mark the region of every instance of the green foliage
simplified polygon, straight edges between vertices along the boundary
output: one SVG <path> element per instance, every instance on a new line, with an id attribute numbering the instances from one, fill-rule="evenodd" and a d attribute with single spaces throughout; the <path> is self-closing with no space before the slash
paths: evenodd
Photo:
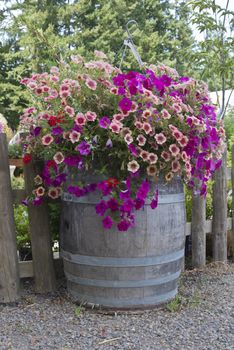
<path id="1" fill-rule="evenodd" d="M 166 304 L 166 308 L 169 312 L 174 313 L 180 310 L 182 302 L 182 298 L 181 295 L 178 294 L 173 300 Z"/>
<path id="2" fill-rule="evenodd" d="M 230 167 L 232 166 L 232 146 L 234 143 L 234 108 L 230 109 L 232 110 L 229 110 L 224 120 L 224 124 L 225 128 L 227 143 L 227 166 Z"/>
<path id="3" fill-rule="evenodd" d="M 78 317 L 80 317 L 84 311 L 85 309 L 83 306 L 82 302 L 80 305 L 75 308 L 75 315 Z"/>
<path id="4" fill-rule="evenodd" d="M 14 177 L 14 175 L 11 179 L 11 183 L 12 189 L 24 189 L 24 179 L 21 177 Z"/>
<path id="5" fill-rule="evenodd" d="M 61 203 L 59 202 L 57 203 L 49 203 L 49 219 L 51 236 L 53 241 L 59 241 L 59 229 L 60 221 Z"/>
<path id="6" fill-rule="evenodd" d="M 12 144 L 14 145 L 9 145 L 8 148 L 8 154 L 9 158 L 14 159 L 18 159 L 22 158 L 22 145 L 18 144 Z"/>
<path id="7" fill-rule="evenodd" d="M 30 247 L 31 243 L 30 244 L 29 229 L 29 225 L 28 212 L 27 208 L 23 205 L 14 205 L 14 215 L 16 231 L 17 249 L 20 250 L 26 247 Z M 21 177 L 12 177 L 11 182 L 13 190 L 14 189 L 23 189 L 24 187 L 24 179 Z"/>
<path id="8" fill-rule="evenodd" d="M 223 93 L 222 100 L 219 104 L 220 112 L 225 112 L 224 96 L 225 90 L 233 88 L 234 62 L 234 38 L 232 34 L 233 26 L 233 18 L 234 12 L 228 10 L 229 1 L 224 1 L 223 5 L 226 7 L 222 7 L 216 4 L 215 0 L 192 0 L 188 2 L 192 9 L 192 13 L 191 20 L 198 30 L 204 35 L 204 39 L 199 42 L 196 50 L 191 57 L 191 61 L 202 79 L 206 80 L 209 84 L 210 90 L 213 91 L 222 89 Z M 232 21 L 228 19 L 232 17 Z"/>
<path id="9" fill-rule="evenodd" d="M 206 218 L 207 220 L 212 218 L 212 210 L 213 212 L 212 205 L 212 189 L 213 181 L 211 180 L 207 182 L 207 187 L 206 206 Z M 190 189 L 186 188 L 185 189 L 186 212 L 187 218 L 187 222 L 191 222 L 192 214 L 192 192 Z"/>
<path id="10" fill-rule="evenodd" d="M 17 248 L 19 250 L 26 247 L 30 247 L 29 227 L 28 212 L 27 208 L 25 206 L 21 205 L 15 205 L 14 208 L 14 213 L 16 230 Z"/>

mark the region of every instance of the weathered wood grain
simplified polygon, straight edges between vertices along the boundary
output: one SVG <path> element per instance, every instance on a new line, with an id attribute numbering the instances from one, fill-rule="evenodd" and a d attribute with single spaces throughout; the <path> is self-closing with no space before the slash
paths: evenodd
<path id="1" fill-rule="evenodd" d="M 19 296 L 19 276 L 18 261 L 16 245 L 16 237 L 14 220 L 12 195 L 10 179 L 10 174 L 8 160 L 7 140 L 5 134 L 0 134 L 0 303 L 15 302 Z"/>
<path id="2" fill-rule="evenodd" d="M 40 293 L 44 293 L 53 291 L 56 289 L 55 274 L 53 262 L 52 251 L 52 247 L 49 224 L 48 208 L 48 204 L 45 202 L 39 206 L 34 206 L 30 203 L 28 207 L 29 217 L 30 235 L 32 248 L 33 264 L 35 283 L 35 288 L 36 292 Z M 32 162 L 24 166 L 25 184 L 25 188 L 27 195 L 31 195 L 32 191 L 34 188 L 34 178 L 38 173 L 40 167 L 35 163 Z"/>
<path id="3" fill-rule="evenodd" d="M 192 220 L 191 224 L 192 244 L 192 265 L 195 267 L 201 267 L 205 266 L 206 262 L 206 200 L 204 197 L 192 195 Z"/>
<path id="4" fill-rule="evenodd" d="M 232 146 L 232 170 L 231 174 L 232 184 L 232 258 L 234 262 L 234 143 Z"/>
<path id="5" fill-rule="evenodd" d="M 217 170 L 214 177 L 213 192 L 213 218 L 212 222 L 213 244 L 213 257 L 214 261 L 227 261 L 227 219 L 226 221 L 227 215 L 227 188 L 226 165 L 226 151 L 223 156 L 222 163 L 221 167 Z"/>
<path id="6" fill-rule="evenodd" d="M 16 204 L 21 204 L 22 202 L 26 197 L 26 193 L 24 189 L 13 189 L 12 191 L 13 199 L 13 203 Z"/>

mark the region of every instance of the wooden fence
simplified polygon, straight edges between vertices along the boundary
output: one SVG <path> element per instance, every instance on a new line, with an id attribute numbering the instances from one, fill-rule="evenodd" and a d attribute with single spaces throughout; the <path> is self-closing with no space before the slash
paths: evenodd
<path id="1" fill-rule="evenodd" d="M 15 165 L 14 161 L 8 159 L 7 142 L 4 134 L 0 134 L 0 249 L 0 302 L 12 302 L 16 301 L 19 295 L 19 279 L 25 277 L 34 277 L 35 281 L 35 289 L 37 293 L 42 293 L 54 291 L 56 286 L 55 279 L 54 259 L 52 253 L 52 247 L 49 227 L 48 208 L 48 204 L 44 203 L 37 208 L 30 204 L 28 208 L 29 218 L 29 226 L 33 260 L 20 262 L 18 260 L 16 248 L 16 239 L 13 212 L 13 204 L 19 204 L 27 195 L 31 194 L 34 182 L 34 178 L 38 171 L 35 164 L 22 165 L 24 169 L 25 186 L 24 190 L 11 190 L 9 165 Z M 213 190 L 213 220 L 206 220 L 206 210 L 205 199 L 198 197 L 193 197 L 192 202 L 192 223 L 186 223 L 186 236 L 192 236 L 192 263 L 194 267 L 201 267 L 205 265 L 206 261 L 206 233 L 212 233 L 213 237 L 213 259 L 216 261 L 227 261 L 227 230 L 232 230 L 232 255 L 234 260 L 234 216 L 227 218 L 227 180 L 232 179 L 232 193 L 234 193 L 234 144 L 232 150 L 232 168 L 226 168 L 226 158 L 224 157 L 223 166 L 216 172 Z M 232 214 L 234 211 L 234 200 L 232 206 Z"/>

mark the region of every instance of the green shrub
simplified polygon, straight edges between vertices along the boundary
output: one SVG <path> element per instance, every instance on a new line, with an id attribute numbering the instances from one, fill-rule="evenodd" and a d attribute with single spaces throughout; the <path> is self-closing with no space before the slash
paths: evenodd
<path id="1" fill-rule="evenodd" d="M 213 182 L 214 181 L 210 180 L 207 185 L 206 207 L 206 218 L 207 220 L 212 218 L 212 188 Z M 186 187 L 185 190 L 186 209 L 186 212 L 187 222 L 191 222 L 192 212 L 192 191 Z"/>
<path id="2" fill-rule="evenodd" d="M 12 144 L 14 145 L 9 145 L 8 148 L 8 152 L 9 158 L 14 159 L 18 159 L 22 158 L 22 145 L 18 144 Z"/>
<path id="3" fill-rule="evenodd" d="M 31 246 L 29 232 L 29 225 L 28 212 L 27 208 L 23 205 L 15 205 L 14 210 L 15 223 L 16 229 L 17 249 L 20 250 L 24 248 L 29 247 Z"/>

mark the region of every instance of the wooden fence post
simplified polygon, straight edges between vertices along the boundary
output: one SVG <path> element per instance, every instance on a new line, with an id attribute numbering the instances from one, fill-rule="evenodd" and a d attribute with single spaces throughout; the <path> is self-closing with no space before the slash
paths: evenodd
<path id="1" fill-rule="evenodd" d="M 201 267 L 205 266 L 206 262 L 206 234 L 205 230 L 206 222 L 206 200 L 204 197 L 192 195 L 192 217 L 191 224 L 192 246 L 192 267 Z"/>
<path id="2" fill-rule="evenodd" d="M 234 143 L 232 146 L 232 168 L 231 172 L 232 188 L 232 259 L 234 262 Z"/>
<path id="3" fill-rule="evenodd" d="M 30 231 L 32 250 L 33 264 L 35 283 L 35 288 L 36 292 L 40 293 L 53 292 L 56 288 L 55 273 L 54 269 L 52 247 L 49 224 L 48 205 L 45 201 L 44 203 L 39 206 L 34 206 L 30 203 L 28 208 L 29 214 L 29 221 Z M 39 173 L 38 167 L 34 161 L 24 166 L 25 188 L 27 195 L 31 195 L 34 188 L 34 177 Z"/>
<path id="4" fill-rule="evenodd" d="M 0 303 L 15 302 L 19 297 L 19 272 L 16 242 L 16 234 L 14 220 L 13 202 L 8 159 L 8 152 L 6 136 L 5 134 L 0 134 Z"/>
<path id="5" fill-rule="evenodd" d="M 221 167 L 217 170 L 214 177 L 213 194 L 213 218 L 212 222 L 213 244 L 213 261 L 227 261 L 227 188 L 226 165 L 226 157 L 227 155 L 226 150 L 223 156 L 222 163 Z"/>

